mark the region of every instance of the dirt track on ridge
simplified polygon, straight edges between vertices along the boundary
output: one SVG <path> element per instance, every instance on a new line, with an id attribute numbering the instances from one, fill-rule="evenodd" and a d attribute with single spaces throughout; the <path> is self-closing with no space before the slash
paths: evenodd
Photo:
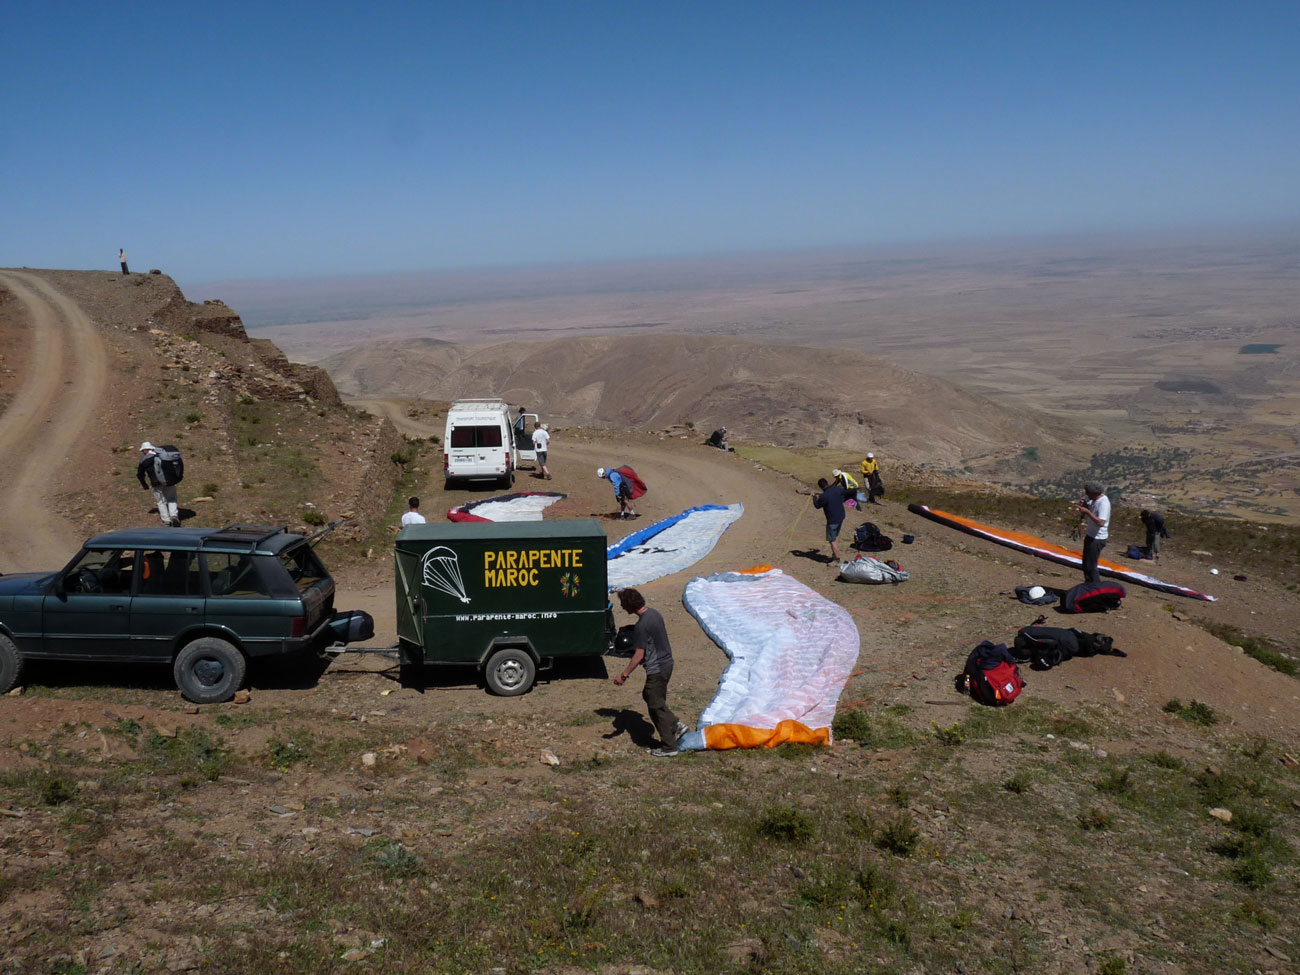
<path id="1" fill-rule="evenodd" d="M 31 324 L 32 342 L 22 383 L 9 407 L 0 416 L 0 456 L 7 459 L 0 472 L 0 571 L 30 568 L 51 551 L 72 552 L 80 540 L 75 530 L 48 506 L 52 473 L 66 470 L 71 451 L 101 404 L 107 373 L 105 346 L 92 321 L 74 302 L 35 275 L 6 270 L 0 273 L 0 282 L 24 305 Z"/>

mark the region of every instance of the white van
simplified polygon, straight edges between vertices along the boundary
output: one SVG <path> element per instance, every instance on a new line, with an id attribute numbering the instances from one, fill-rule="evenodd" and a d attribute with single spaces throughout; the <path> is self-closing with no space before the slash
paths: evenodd
<path id="1" fill-rule="evenodd" d="M 535 455 L 529 439 L 527 451 L 521 451 L 522 437 L 516 442 L 513 419 L 506 403 L 499 399 L 479 398 L 454 401 L 448 411 L 444 440 L 444 475 L 448 486 L 454 481 L 492 480 L 508 489 L 514 482 L 514 473 L 521 460 L 535 462 Z M 535 426 L 537 414 L 524 414 L 525 425 L 530 416 Z"/>

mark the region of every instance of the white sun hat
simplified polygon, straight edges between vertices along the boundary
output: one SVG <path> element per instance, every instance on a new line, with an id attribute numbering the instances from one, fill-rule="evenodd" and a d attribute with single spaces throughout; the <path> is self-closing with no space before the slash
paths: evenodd
<path id="1" fill-rule="evenodd" d="M 597 472 L 597 476 L 601 478 L 605 477 L 606 469 L 603 467 L 598 467 Z"/>

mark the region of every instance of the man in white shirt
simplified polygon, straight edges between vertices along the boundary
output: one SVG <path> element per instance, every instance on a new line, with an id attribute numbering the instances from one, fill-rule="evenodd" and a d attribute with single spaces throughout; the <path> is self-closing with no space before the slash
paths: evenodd
<path id="1" fill-rule="evenodd" d="M 532 435 L 532 440 L 536 456 L 536 460 L 541 476 L 545 479 L 553 479 L 547 465 L 547 455 L 550 436 L 548 430 L 548 424 L 540 422 Z"/>
<path id="2" fill-rule="evenodd" d="M 1084 540 L 1082 555 L 1082 564 L 1085 582 L 1100 582 L 1100 573 L 1098 567 L 1099 556 L 1108 539 L 1111 505 L 1102 485 L 1094 480 L 1086 483 L 1084 488 L 1087 500 L 1076 501 L 1076 508 L 1089 522 Z"/>
<path id="3" fill-rule="evenodd" d="M 402 516 L 401 521 L 402 526 L 417 524 L 425 524 L 426 520 L 424 516 L 419 513 L 420 498 L 413 496 L 408 499 L 408 511 Z"/>

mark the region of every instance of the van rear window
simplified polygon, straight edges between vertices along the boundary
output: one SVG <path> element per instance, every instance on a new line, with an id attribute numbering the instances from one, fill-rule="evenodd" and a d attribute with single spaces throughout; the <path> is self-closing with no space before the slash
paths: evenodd
<path id="1" fill-rule="evenodd" d="M 451 447 L 458 448 L 496 447 L 502 446 L 502 433 L 499 425 L 491 426 L 461 426 L 453 427 L 451 435 Z"/>

